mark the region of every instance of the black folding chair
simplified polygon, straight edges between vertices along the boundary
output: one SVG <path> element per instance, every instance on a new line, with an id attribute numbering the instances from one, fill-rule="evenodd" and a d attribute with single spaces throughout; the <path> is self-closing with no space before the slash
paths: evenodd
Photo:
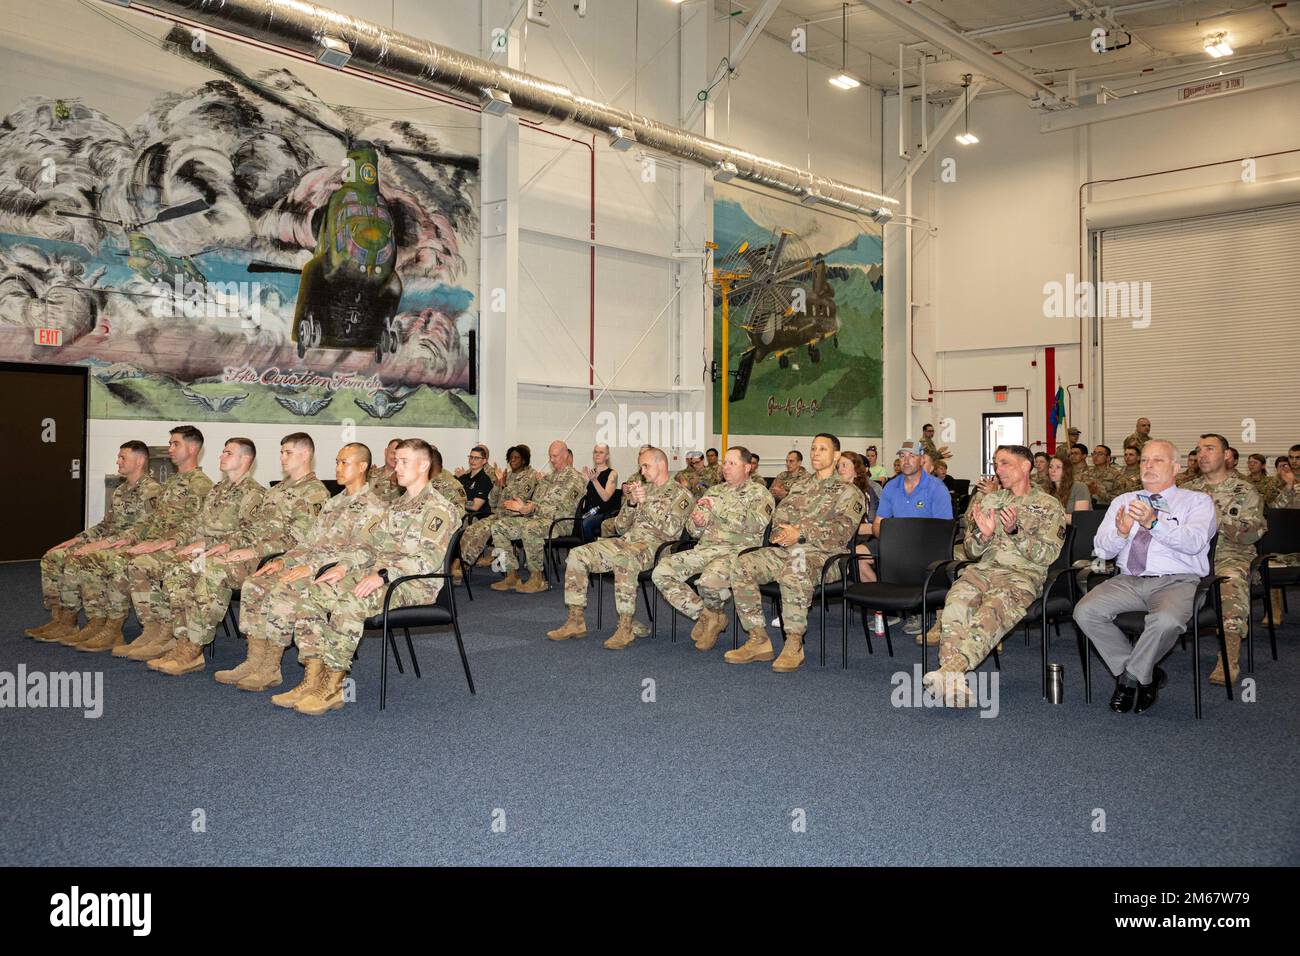
<path id="1" fill-rule="evenodd" d="M 463 526 L 453 533 L 444 557 L 442 571 L 402 576 L 390 582 L 386 588 L 382 613 L 368 618 L 364 623 L 364 630 L 382 629 L 383 650 L 381 659 L 380 710 L 385 709 L 386 701 L 388 651 L 390 647 L 400 674 L 404 672 L 393 632 L 393 628 L 402 628 L 417 679 L 422 677 L 410 631 L 412 627 L 452 626 L 470 694 L 476 693 L 461 634 L 455 598 L 455 588 L 451 581 L 451 561 L 458 555 Z M 400 586 L 411 580 L 442 578 L 443 582 L 434 604 L 391 608 L 394 594 Z"/>
<path id="2" fill-rule="evenodd" d="M 1265 513 L 1267 532 L 1256 544 L 1258 556 L 1252 561 L 1249 580 L 1252 606 L 1255 593 L 1254 581 L 1257 573 L 1260 579 L 1273 661 L 1278 659 L 1276 631 L 1271 599 L 1271 592 L 1276 589 L 1283 594 L 1283 609 L 1286 610 L 1286 588 L 1300 583 L 1300 566 L 1269 568 L 1269 558 L 1300 552 L 1300 509 L 1268 508 Z M 1248 671 L 1253 672 L 1253 613 L 1248 615 L 1247 656 Z"/>
<path id="3" fill-rule="evenodd" d="M 886 618 L 884 630 L 889 656 L 894 656 L 888 615 L 921 614 L 922 669 L 928 668 L 928 649 L 925 633 L 929 611 L 941 605 L 948 592 L 951 582 L 947 574 L 939 575 L 940 570 L 956 564 L 952 556 L 957 519 L 882 518 L 875 559 L 878 581 L 851 585 L 844 590 L 842 612 L 843 668 L 848 666 L 848 626 L 851 607 L 857 607 L 861 614 L 868 652 L 874 654 L 867 612 L 880 611 Z"/>
<path id="4" fill-rule="evenodd" d="M 671 550 L 673 553 L 693 547 L 696 542 L 683 531 L 679 538 L 661 543 L 656 549 L 649 569 L 638 572 L 637 583 L 651 622 L 651 638 L 657 638 L 657 607 L 659 592 L 657 588 L 651 587 L 653 570 L 665 553 Z M 613 579 L 613 571 L 606 571 L 593 574 L 596 580 L 597 596 L 597 629 L 603 625 L 603 584 L 606 578 Z"/>
<path id="5" fill-rule="evenodd" d="M 556 518 L 550 525 L 544 547 L 544 563 L 554 570 L 557 583 L 563 583 L 563 572 L 560 565 L 558 552 L 562 550 L 567 555 L 570 550 L 583 544 L 580 524 L 586 509 L 586 500 L 585 496 L 578 501 L 573 518 Z M 567 534 L 556 535 L 556 529 L 571 522 L 571 531 Z"/>
<path id="6" fill-rule="evenodd" d="M 1193 603 L 1193 612 L 1188 623 L 1193 635 L 1192 662 L 1195 719 L 1201 719 L 1202 703 L 1200 672 L 1200 633 L 1202 628 L 1217 630 L 1225 679 L 1225 689 L 1229 702 L 1233 699 L 1227 656 L 1226 637 L 1222 624 L 1221 582 L 1227 577 L 1214 575 L 1213 569 L 1218 534 L 1211 538 L 1207 560 L 1212 571 L 1198 582 Z M 1126 636 L 1135 641 L 1144 631 L 1148 611 L 1131 611 L 1118 614 L 1113 622 Z M 1091 643 L 1080 631 L 1080 638 L 1083 643 L 1085 682 L 1085 700 L 1091 703 Z M 1099 581 L 1114 574 L 1102 575 L 1094 573 L 1087 578 L 1089 590 Z M 1205 603 L 1207 593 L 1211 600 Z"/>
<path id="7" fill-rule="evenodd" d="M 859 533 L 855 531 L 848 550 L 831 555 L 822 566 L 819 583 L 814 586 L 810 599 L 819 606 L 819 666 L 826 666 L 826 617 L 828 601 L 842 600 L 846 583 L 859 583 L 857 560 L 870 560 L 872 556 L 856 554 L 856 547 L 860 539 Z M 783 642 L 786 636 L 785 615 L 779 583 L 769 582 L 759 587 L 761 596 L 772 600 L 774 612 L 779 618 Z M 827 575 L 832 568 L 840 568 L 838 580 L 827 582 Z"/>

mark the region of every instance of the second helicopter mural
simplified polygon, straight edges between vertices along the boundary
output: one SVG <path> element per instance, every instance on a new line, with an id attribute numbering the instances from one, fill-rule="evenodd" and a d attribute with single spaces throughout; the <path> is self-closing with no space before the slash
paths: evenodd
<path id="1" fill-rule="evenodd" d="M 714 204 L 714 359 L 727 375 L 714 386 L 714 431 L 721 431 L 722 387 L 729 401 L 729 433 L 736 435 L 808 435 L 821 430 L 847 436 L 879 435 L 882 427 L 882 248 L 880 227 L 841 213 L 817 211 L 746 188 L 719 185 Z M 725 362 L 721 350 L 724 290 L 727 298 L 728 352 Z"/>
<path id="2" fill-rule="evenodd" d="M 220 46 L 182 27 L 160 27 L 155 35 L 135 37 L 138 63 L 148 75 L 185 80 L 184 85 L 154 93 L 143 112 L 128 113 L 102 89 L 10 89 L 0 109 L 0 357 L 9 360 L 84 364 L 91 369 L 92 418 L 376 423 L 472 428 L 476 421 L 478 116 L 441 105 L 416 109 L 398 96 L 309 65 L 288 70 L 267 55 L 232 44 Z"/>

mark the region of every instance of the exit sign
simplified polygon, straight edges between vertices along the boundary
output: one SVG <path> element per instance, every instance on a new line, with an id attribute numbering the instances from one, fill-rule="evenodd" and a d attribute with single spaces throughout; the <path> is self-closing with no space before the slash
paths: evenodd
<path id="1" fill-rule="evenodd" d="M 996 403 L 1003 403 L 1007 401 L 1007 386 L 994 386 L 993 390 Z"/>
<path id="2" fill-rule="evenodd" d="M 61 346 L 62 342 L 62 330 L 50 328 L 38 328 L 34 330 L 34 340 L 36 345 L 45 346 Z"/>

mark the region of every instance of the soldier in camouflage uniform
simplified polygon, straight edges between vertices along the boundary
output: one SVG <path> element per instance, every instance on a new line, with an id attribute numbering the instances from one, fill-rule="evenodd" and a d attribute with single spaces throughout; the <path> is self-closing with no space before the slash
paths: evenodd
<path id="1" fill-rule="evenodd" d="M 24 632 L 39 641 L 52 642 L 77 630 L 76 621 L 81 605 L 80 579 L 84 574 L 82 564 L 86 555 L 112 546 L 123 532 L 148 518 L 162 487 L 148 472 L 149 450 L 142 441 L 129 441 L 120 447 L 117 457 L 117 471 L 125 479 L 114 489 L 110 510 L 100 522 L 75 536 L 50 548 L 42 558 L 40 565 L 44 605 L 51 612 L 51 621 Z"/>
<path id="2" fill-rule="evenodd" d="M 315 443 L 307 433 L 294 433 L 281 440 L 280 463 L 285 478 L 267 492 L 246 523 L 215 545 L 205 538 L 206 550 L 193 561 L 178 561 L 164 573 L 163 588 L 169 609 L 170 632 L 165 635 L 176 640 L 168 652 L 149 661 L 149 668 L 173 676 L 204 670 L 203 648 L 214 640 L 216 628 L 225 616 L 233 594 L 256 569 L 262 559 L 297 546 L 313 523 L 330 494 L 311 469 Z M 210 501 L 222 487 L 220 483 L 209 497 Z"/>
<path id="3" fill-rule="evenodd" d="M 732 594 L 739 620 L 749 636 L 746 644 L 723 655 L 727 662 L 738 664 L 773 660 L 774 650 L 766 630 L 759 585 L 775 581 L 780 586 L 785 645 L 771 667 L 777 672 L 795 671 L 804 661 L 803 641 L 812 593 L 820 581 L 823 567 L 831 556 L 846 551 L 867 509 L 865 496 L 853 483 L 842 480 L 836 470 L 840 447 L 839 439 L 823 432 L 812 439 L 810 456 L 813 474 L 796 484 L 775 510 L 772 519 L 771 545 L 733 558 L 731 573 Z M 837 569 L 827 575 L 827 582 L 838 580 Z"/>
<path id="4" fill-rule="evenodd" d="M 1091 495 L 1099 505 L 1109 505 L 1115 496 L 1115 488 L 1120 483 L 1121 472 L 1111 464 L 1112 449 L 1104 445 L 1097 445 L 1093 452 L 1091 462 L 1078 472 L 1078 479 L 1087 485 Z"/>
<path id="5" fill-rule="evenodd" d="M 651 569 L 658 546 L 679 537 L 688 514 L 693 510 L 694 500 L 689 491 L 670 479 L 667 456 L 662 450 L 650 446 L 638 455 L 638 468 L 645 480 L 627 496 L 616 522 L 617 538 L 598 540 L 570 550 L 566 565 L 564 601 L 568 608 L 568 618 L 563 625 L 548 632 L 548 638 L 556 641 L 586 636 L 584 609 L 587 601 L 588 575 L 613 571 L 618 627 L 604 645 L 607 649 L 622 649 L 631 645 L 637 637 L 650 632 L 635 619 L 636 592 L 639 572 Z"/>
<path id="6" fill-rule="evenodd" d="M 1179 487 L 1183 487 L 1193 480 L 1200 476 L 1198 460 L 1198 452 L 1194 450 L 1189 453 L 1186 468 L 1175 477 L 1175 484 Z"/>
<path id="7" fill-rule="evenodd" d="M 686 466 L 673 475 L 673 480 L 689 491 L 694 499 L 698 500 L 711 485 L 708 480 L 710 476 L 704 465 L 704 452 L 696 450 L 688 452 L 686 456 Z"/>
<path id="8" fill-rule="evenodd" d="M 463 518 L 466 510 L 467 498 L 464 486 L 449 472 L 443 468 L 442 457 L 437 447 L 430 445 L 433 458 L 433 466 L 429 483 L 458 510 L 459 515 Z"/>
<path id="9" fill-rule="evenodd" d="M 949 706 L 964 707 L 976 702 L 964 675 L 977 667 L 1005 634 L 1020 620 L 1041 591 L 1050 565 L 1059 555 L 1066 536 L 1065 513 L 1058 499 L 1031 484 L 1032 453 L 1024 446 L 1001 446 L 995 454 L 995 467 L 1001 489 L 985 495 L 965 533 L 965 552 L 979 563 L 966 567 L 949 591 L 939 621 L 940 634 L 939 669 L 925 674 L 922 681 Z"/>
<path id="10" fill-rule="evenodd" d="M 169 456 L 178 471 L 162 487 L 149 518 L 132 526 L 121 533 L 113 546 L 85 556 L 80 584 L 83 605 L 89 620 L 86 628 L 58 639 L 60 643 L 92 651 L 110 650 L 124 642 L 121 630 L 129 610 L 131 566 L 137 561 L 154 562 L 156 554 L 173 550 L 178 544 L 192 539 L 199 511 L 213 484 L 196 463 L 203 446 L 203 435 L 196 427 L 186 425 L 175 428 L 169 433 Z"/>
<path id="11" fill-rule="evenodd" d="M 731 446 L 724 459 L 723 470 L 729 480 L 709 488 L 685 523 L 685 530 L 698 541 L 694 548 L 663 558 L 653 571 L 652 580 L 671 605 L 687 617 L 697 621 L 690 634 L 698 651 L 710 651 L 728 623 L 724 608 L 729 596 L 731 561 L 744 549 L 761 545 L 764 533 L 775 507 L 774 498 L 768 490 L 746 480 L 748 450 L 741 446 Z M 698 574 L 697 593 L 686 583 L 688 578 Z"/>
<path id="12" fill-rule="evenodd" d="M 500 556 L 500 566 L 507 576 L 489 586 L 500 591 L 514 590 L 520 593 L 537 593 L 548 589 L 544 568 L 544 549 L 547 536 L 553 522 L 558 519 L 571 518 L 585 492 L 586 480 L 573 466 L 572 452 L 563 442 L 555 441 L 548 448 L 548 457 L 552 470 L 534 488 L 531 500 L 503 499 L 501 506 L 503 514 L 494 520 L 492 532 L 494 548 Z M 527 582 L 520 580 L 513 543 L 514 538 L 521 540 L 530 572 Z M 561 525 L 562 530 L 572 526 Z"/>
<path id="13" fill-rule="evenodd" d="M 152 660 L 174 649 L 176 629 L 170 601 L 164 583 L 170 573 L 180 574 L 179 580 L 192 582 L 203 552 L 229 539 L 245 526 L 265 497 L 266 489 L 255 480 L 252 473 L 255 463 L 255 445 L 247 438 L 233 438 L 226 441 L 220 456 L 219 467 L 223 477 L 205 497 L 193 532 L 180 547 L 137 557 L 127 567 L 131 600 L 145 633 L 122 655 L 134 660 Z M 176 605 L 182 607 L 193 595 L 173 594 Z"/>
<path id="14" fill-rule="evenodd" d="M 317 517 L 298 544 L 245 579 L 241 589 L 240 630 L 248 636 L 247 659 L 232 670 L 215 672 L 214 679 L 221 684 L 234 684 L 244 690 L 261 691 L 281 683 L 279 660 L 294 636 L 292 632 L 273 631 L 267 627 L 267 609 L 273 601 L 281 607 L 284 616 L 303 603 L 303 594 L 314 585 L 313 577 L 324 566 L 336 562 L 341 551 L 360 535 L 362 530 L 382 518 L 388 506 L 376 493 L 366 477 L 372 454 L 364 444 L 352 443 L 341 448 L 335 460 L 336 480 L 344 491 L 326 501 Z M 305 636 L 299 639 L 299 662 L 319 655 Z"/>
<path id="15" fill-rule="evenodd" d="M 339 550 L 336 565 L 315 577 L 311 586 L 301 590 L 295 603 L 277 601 L 274 594 L 265 608 L 264 670 L 278 672 L 285 639 L 290 635 L 311 649 L 304 678 L 299 686 L 272 699 L 280 706 L 290 705 L 299 713 L 318 716 L 343 706 L 342 685 L 364 630 L 364 621 L 382 610 L 388 583 L 401 577 L 443 571 L 451 537 L 461 522 L 456 508 L 428 482 L 432 459 L 432 448 L 421 439 L 406 439 L 398 445 L 395 464 L 398 481 L 406 493 Z M 390 608 L 434 604 L 444 582 L 441 578 L 408 581 L 393 593 Z"/>
<path id="16" fill-rule="evenodd" d="M 1143 487 L 1140 474 L 1140 452 L 1135 446 L 1124 446 L 1124 464 L 1114 485 L 1112 499 L 1126 492 L 1139 490 Z"/>
<path id="17" fill-rule="evenodd" d="M 605 538 L 617 537 L 618 533 L 616 526 L 621 515 L 628 506 L 629 495 L 635 486 L 644 483 L 644 478 L 638 469 L 633 472 L 621 486 L 622 496 L 620 503 L 620 510 L 602 521 L 600 527 L 600 537 Z M 638 455 L 653 446 L 644 445 L 638 450 Z"/>
<path id="18" fill-rule="evenodd" d="M 507 451 L 508 471 L 497 468 L 492 469 L 493 486 L 488 501 L 492 514 L 487 518 L 476 521 L 467 527 L 461 538 L 460 555 L 464 565 L 471 566 L 478 561 L 493 534 L 497 520 L 515 516 L 503 508 L 504 501 L 530 502 L 538 485 L 537 475 L 530 466 L 530 449 L 525 445 L 511 447 Z M 490 563 L 490 556 L 479 564 Z M 530 572 L 538 571 L 530 565 Z"/>
<path id="19" fill-rule="evenodd" d="M 1267 460 L 1264 455 L 1256 453 L 1249 456 L 1247 460 L 1247 472 L 1244 476 L 1244 480 L 1255 488 L 1266 508 L 1271 507 L 1278 490 L 1278 478 L 1267 475 Z"/>
<path id="20" fill-rule="evenodd" d="M 403 492 L 395 479 L 394 462 L 395 450 L 401 439 L 395 438 L 390 440 L 385 449 L 383 465 L 372 465 L 367 474 L 367 479 L 372 489 L 380 500 L 387 503 L 397 499 Z"/>
<path id="21" fill-rule="evenodd" d="M 777 503 L 786 496 L 793 487 L 796 482 L 805 478 L 810 474 L 804 466 L 802 453 L 797 450 L 791 450 L 786 457 L 786 469 L 775 477 L 769 489 Z"/>
<path id="22" fill-rule="evenodd" d="M 1251 563 L 1257 555 L 1255 543 L 1265 534 L 1266 528 L 1262 502 L 1257 492 L 1245 481 L 1229 473 L 1226 464 L 1227 441 L 1222 436 L 1211 434 L 1202 437 L 1197 448 L 1199 475 L 1184 485 L 1187 490 L 1203 492 L 1213 499 L 1218 522 L 1218 531 L 1213 573 L 1228 577 L 1221 585 L 1223 623 L 1231 681 L 1236 683 L 1239 673 L 1238 661 L 1241 642 L 1246 637 L 1250 607 L 1248 575 Z M 1211 683 L 1224 684 L 1223 666 L 1220 659 L 1210 677 Z"/>
<path id="23" fill-rule="evenodd" d="M 1126 437 L 1122 443 L 1122 447 L 1127 447 L 1131 446 L 1137 449 L 1140 455 L 1141 449 L 1151 437 L 1150 433 L 1151 423 L 1149 419 L 1144 417 L 1137 420 L 1135 428 L 1135 432 Z"/>
<path id="24" fill-rule="evenodd" d="M 1300 445 L 1292 445 L 1289 457 L 1281 457 L 1277 464 L 1277 474 L 1274 478 L 1273 499 L 1266 506 L 1282 509 L 1300 509 L 1300 482 L 1296 478 L 1296 474 L 1300 469 Z M 1300 567 L 1300 553 L 1279 554 L 1269 561 L 1270 568 Z M 1275 624 L 1281 623 L 1284 618 L 1280 590 L 1275 589 L 1270 594 L 1272 618 Z"/>

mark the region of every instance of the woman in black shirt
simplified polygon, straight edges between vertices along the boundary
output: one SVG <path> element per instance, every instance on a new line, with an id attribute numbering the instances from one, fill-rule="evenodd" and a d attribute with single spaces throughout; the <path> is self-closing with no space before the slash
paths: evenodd
<path id="1" fill-rule="evenodd" d="M 593 446 L 593 467 L 583 467 L 582 473 L 588 482 L 583 502 L 581 528 L 580 532 L 584 542 L 591 542 L 599 537 L 601 522 L 617 511 L 618 474 L 609 464 L 609 447 L 604 443 Z"/>

